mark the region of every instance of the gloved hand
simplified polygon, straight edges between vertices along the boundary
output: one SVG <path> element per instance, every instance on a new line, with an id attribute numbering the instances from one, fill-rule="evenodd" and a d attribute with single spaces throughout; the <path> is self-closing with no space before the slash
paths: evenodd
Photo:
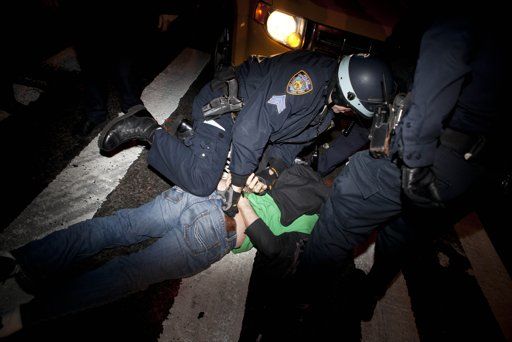
<path id="1" fill-rule="evenodd" d="M 436 177 L 431 167 L 426 167 L 410 168 L 403 164 L 402 169 L 402 188 L 406 196 L 411 200 L 414 205 L 425 208 L 436 208 L 443 207 L 444 205 L 439 194 L 439 191 L 436 184 Z"/>
<path id="2" fill-rule="evenodd" d="M 238 201 L 240 200 L 242 188 L 230 186 L 225 195 L 225 202 L 222 208 L 225 214 L 231 217 L 234 217 L 238 212 Z"/>
<path id="3" fill-rule="evenodd" d="M 278 174 L 270 167 L 268 167 L 260 171 L 255 174 L 259 181 L 265 185 L 266 185 L 267 189 L 272 189 L 278 177 Z"/>

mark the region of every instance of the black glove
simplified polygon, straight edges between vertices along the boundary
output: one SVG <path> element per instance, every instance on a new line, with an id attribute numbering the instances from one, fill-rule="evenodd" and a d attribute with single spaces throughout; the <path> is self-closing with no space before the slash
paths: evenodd
<path id="1" fill-rule="evenodd" d="M 268 190 L 271 190 L 279 176 L 284 170 L 288 168 L 288 166 L 282 159 L 276 158 L 270 158 L 268 167 L 256 173 L 255 176 L 257 176 L 260 182 L 264 183 L 267 187 Z M 272 175 L 271 173 L 272 170 Z"/>
<path id="2" fill-rule="evenodd" d="M 234 217 L 238 212 L 238 202 L 241 196 L 241 192 L 238 192 L 234 190 L 232 186 L 227 190 L 225 198 L 225 202 L 222 208 L 225 214 L 231 217 Z"/>
<path id="3" fill-rule="evenodd" d="M 278 177 L 278 174 L 270 167 L 268 167 L 256 173 L 255 175 L 259 180 L 260 182 L 264 183 L 267 187 L 268 190 L 271 190 L 275 183 Z M 270 173 L 272 170 L 272 174 Z"/>
<path id="4" fill-rule="evenodd" d="M 425 208 L 436 208 L 443 207 L 444 205 L 440 198 L 439 191 L 436 184 L 436 177 L 431 167 L 410 168 L 404 165 L 402 167 L 402 188 L 406 196 L 411 200 L 414 205 Z"/>

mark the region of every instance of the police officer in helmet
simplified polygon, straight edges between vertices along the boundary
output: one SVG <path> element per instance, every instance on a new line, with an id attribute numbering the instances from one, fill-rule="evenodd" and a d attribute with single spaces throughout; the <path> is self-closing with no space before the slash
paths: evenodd
<path id="1" fill-rule="evenodd" d="M 316 283 L 323 284 L 322 277 L 330 278 L 338 272 L 352 256 L 353 248 L 367 240 L 372 231 L 379 227 L 395 222 L 400 215 L 404 220 L 395 225 L 396 230 L 386 228 L 391 245 L 387 246 L 390 250 L 402 248 L 409 243 L 405 237 L 411 224 L 428 229 L 434 228 L 436 223 L 444 224 L 443 218 L 483 177 L 487 168 L 493 163 L 489 152 L 499 155 L 503 148 L 492 142 L 500 138 L 496 133 L 502 120 L 506 67 L 502 44 L 500 44 L 498 22 L 489 22 L 477 12 L 441 18 L 423 35 L 411 96 L 411 103 L 393 138 L 391 154 L 377 159 L 366 150 L 354 154 L 335 180 L 332 194 L 321 210 L 319 219 L 306 246 L 298 264 L 299 279 L 315 279 Z M 429 222 L 430 227 L 421 224 L 423 219 Z"/>
<path id="2" fill-rule="evenodd" d="M 389 67 L 382 59 L 364 54 L 345 55 L 341 60 L 337 72 L 337 81 L 333 89 L 331 97 L 332 101 L 339 106 L 343 118 L 349 121 L 348 126 L 329 144 L 329 148 L 319 155 L 317 170 L 322 176 L 326 176 L 338 166 L 346 161 L 350 155 L 363 148 L 369 142 L 368 138 L 373 117 L 377 106 L 385 104 L 393 94 L 395 90 L 392 73 Z"/>

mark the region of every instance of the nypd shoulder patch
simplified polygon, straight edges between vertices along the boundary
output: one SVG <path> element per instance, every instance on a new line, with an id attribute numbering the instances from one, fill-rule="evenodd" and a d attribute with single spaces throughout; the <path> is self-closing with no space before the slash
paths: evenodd
<path id="1" fill-rule="evenodd" d="M 293 95 L 303 95 L 308 93 L 313 90 L 313 84 L 311 79 L 305 70 L 301 70 L 294 74 L 289 81 L 286 88 L 286 93 Z"/>

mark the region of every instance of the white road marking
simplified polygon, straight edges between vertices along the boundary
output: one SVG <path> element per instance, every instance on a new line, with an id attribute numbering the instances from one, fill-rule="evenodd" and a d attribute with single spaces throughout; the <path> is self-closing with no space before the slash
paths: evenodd
<path id="1" fill-rule="evenodd" d="M 368 342 L 393 341 L 420 341 L 411 306 L 406 283 L 401 273 L 388 290 L 383 298 L 378 302 L 374 312 L 374 316 L 370 322 L 361 322 L 361 327 L 362 341 Z"/>
<path id="2" fill-rule="evenodd" d="M 481 289 L 489 304 L 494 315 L 502 330 L 505 340 L 512 341 L 512 280 L 490 240 L 476 214 L 470 214 L 458 223 L 455 228 L 466 255 L 470 261 L 474 275 Z"/>
<path id="3" fill-rule="evenodd" d="M 366 273 L 368 273 L 373 265 L 374 260 L 375 248 L 375 242 L 371 242 L 366 250 L 362 253 L 356 256 L 354 259 L 355 266 L 359 269 L 363 270 Z"/>
<path id="4" fill-rule="evenodd" d="M 419 341 L 419 335 L 416 326 L 406 283 L 401 273 L 386 292 L 384 297 L 378 302 L 371 321 L 367 322 L 361 322 L 361 332 L 362 340 L 366 342 L 376 341 Z M 375 250 L 375 242 L 372 242 L 368 247 L 365 252 L 357 256 L 354 261 L 357 268 L 362 270 L 367 274 L 373 265 Z"/>
<path id="5" fill-rule="evenodd" d="M 129 167 L 140 155 L 142 148 L 136 147 L 123 151 L 110 159 L 99 155 L 96 138 L 50 183 L 1 234 L 0 249 L 11 249 L 34 239 L 44 236 L 53 231 L 64 228 L 69 225 L 92 217 L 99 208 L 110 192 L 115 189 L 127 171 Z M 149 110 L 153 112 L 158 122 L 163 122 L 167 115 L 176 109 L 180 99 L 198 76 L 209 60 L 209 55 L 192 49 L 185 49 L 143 92 L 142 99 Z"/>
<path id="6" fill-rule="evenodd" d="M 80 221 L 91 218 L 99 208 L 110 192 L 114 190 L 125 175 L 129 167 L 139 156 L 143 148 L 135 147 L 122 152 L 111 158 L 99 156 L 96 137 L 64 170 L 1 234 L 0 249 L 10 249 Z M 193 338 L 187 339 L 184 333 L 179 335 L 186 340 L 199 341 L 199 336 L 203 336 L 203 340 L 237 340 L 241 329 L 247 291 L 254 255 L 254 251 L 243 255 L 229 255 L 206 271 L 192 278 L 184 279 L 169 320 L 164 323 L 165 331 L 160 340 L 171 340 L 181 332 L 192 333 Z M 185 93 L 207 63 L 209 58 L 207 54 L 187 48 L 144 90 L 142 98 L 149 111 L 161 122 L 177 107 L 179 100 Z M 204 319 L 197 321 L 198 309 L 205 313 Z M 20 294 L 7 300 L 20 302 Z M 23 297 L 22 302 L 28 300 Z"/>
<path id="7" fill-rule="evenodd" d="M 236 255 L 231 253 L 215 264 L 211 268 L 192 277 L 182 280 L 179 292 L 170 311 L 170 317 L 163 323 L 163 332 L 159 338 L 159 342 L 180 341 L 201 342 L 230 341 L 238 341 L 241 330 L 249 281 L 251 276 L 253 260 L 255 255 L 255 249 L 248 252 Z"/>
<path id="8" fill-rule="evenodd" d="M 27 106 L 34 102 L 38 100 L 41 95 L 44 91 L 38 88 L 24 85 L 20 84 L 13 84 L 13 89 L 15 100 L 22 105 Z"/>

